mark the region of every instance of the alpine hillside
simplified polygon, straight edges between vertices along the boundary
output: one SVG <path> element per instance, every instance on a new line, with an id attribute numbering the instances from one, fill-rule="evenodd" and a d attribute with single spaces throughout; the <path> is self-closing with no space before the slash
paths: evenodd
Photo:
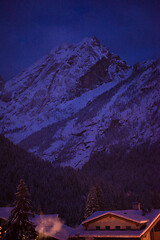
<path id="1" fill-rule="evenodd" d="M 160 142 L 160 60 L 151 60 L 130 66 L 118 56 L 113 54 L 94 37 L 88 38 L 77 44 L 68 45 L 66 44 L 52 50 L 49 54 L 38 61 L 30 67 L 11 80 L 5 83 L 0 78 L 0 123 L 1 133 L 15 143 L 19 145 L 28 151 L 34 153 L 43 159 L 51 161 L 54 165 L 69 166 L 76 168 L 80 168 L 87 162 L 94 153 L 101 152 L 110 153 L 114 147 L 119 146 L 127 152 L 131 151 L 136 146 L 146 143 L 154 144 Z"/>

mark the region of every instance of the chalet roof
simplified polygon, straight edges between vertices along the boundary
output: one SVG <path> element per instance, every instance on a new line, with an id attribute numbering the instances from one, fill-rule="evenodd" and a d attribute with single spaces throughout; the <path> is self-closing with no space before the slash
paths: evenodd
<path id="1" fill-rule="evenodd" d="M 42 215 L 44 214 L 39 215 L 35 214 L 35 216 L 32 220 L 36 226 L 36 230 L 44 236 L 51 237 L 52 237 L 59 240 L 64 240 L 68 239 L 69 234 L 73 231 L 73 228 L 64 225 L 60 218 L 59 219 L 58 214 L 54 214 Z M 10 213 L 13 208 L 11 207 L 0 207 L 0 218 L 2 218 L 8 220 Z"/>
<path id="2" fill-rule="evenodd" d="M 142 216 L 142 212 L 139 210 L 117 210 L 113 211 L 98 211 L 94 213 L 84 221 L 83 220 L 82 225 L 86 225 L 85 224 L 90 222 L 91 221 L 95 220 L 104 216 L 107 216 L 109 214 L 116 216 L 118 216 L 126 219 L 132 221 L 139 223 L 145 223 L 149 220 L 145 217 L 147 216 Z"/>
<path id="3" fill-rule="evenodd" d="M 0 218 L 2 218 L 8 220 L 10 213 L 13 208 L 11 207 L 0 207 Z"/>
<path id="4" fill-rule="evenodd" d="M 112 237 L 119 238 L 128 238 L 126 237 L 133 238 L 139 238 L 147 232 L 152 226 L 160 216 L 160 209 L 155 209 L 150 212 L 146 213 L 145 216 L 142 216 L 142 211 L 140 210 L 129 210 L 105 211 L 100 211 L 96 212 L 93 214 L 83 222 L 82 223 L 78 228 L 74 230 L 70 236 L 71 237 L 79 236 L 80 237 L 103 237 L 108 238 Z M 90 230 L 86 231 L 83 225 L 84 224 L 85 226 L 85 223 L 94 220 L 92 219 L 97 219 L 102 216 L 106 216 L 104 215 L 108 213 L 110 213 L 117 214 L 124 217 L 123 214 L 126 216 L 127 214 L 127 218 L 133 219 L 138 221 L 141 222 L 145 221 L 146 222 L 146 226 L 145 229 L 141 230 L 137 230 L 131 231 L 133 230 L 127 230 L 123 231 L 119 230 L 112 231 L 106 230 L 93 230 L 95 231 Z M 126 213 L 126 214 L 124 213 L 125 211 Z M 137 218 L 134 217 L 138 216 L 137 217 Z"/>
<path id="5" fill-rule="evenodd" d="M 58 217 L 58 214 L 49 214 L 47 215 L 35 215 L 35 219 L 34 217 L 32 221 L 38 226 L 36 228 L 38 232 L 45 236 L 45 235 L 49 237 L 53 237 L 59 240 L 64 240 L 68 239 L 69 234 L 73 231 L 73 228 L 69 227 L 65 225 L 64 224 L 62 220 Z"/>

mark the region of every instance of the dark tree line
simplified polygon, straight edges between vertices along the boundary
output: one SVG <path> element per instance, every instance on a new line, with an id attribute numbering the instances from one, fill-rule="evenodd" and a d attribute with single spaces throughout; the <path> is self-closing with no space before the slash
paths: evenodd
<path id="1" fill-rule="evenodd" d="M 23 178 L 27 185 L 31 194 L 33 208 L 36 212 L 51 213 L 58 213 L 60 217 L 64 218 L 67 224 L 73 226 L 81 222 L 83 219 L 87 197 L 90 188 L 98 183 L 101 187 L 104 194 L 105 210 L 118 209 L 126 209 L 131 208 L 132 201 L 139 201 L 146 207 L 160 208 L 160 188 L 159 184 L 160 180 L 160 144 L 151 145 L 150 143 L 142 144 L 136 147 L 130 151 L 126 151 L 127 146 L 122 147 L 116 146 L 112 149 L 110 154 L 103 152 L 98 152 L 93 154 L 90 159 L 81 170 L 75 170 L 69 167 L 65 168 L 55 167 L 48 161 L 43 161 L 35 157 L 31 154 L 16 146 L 0 134 L 0 206 L 5 206 L 13 203 L 15 191 L 20 179 Z"/>
<path id="2" fill-rule="evenodd" d="M 4 136 L 0 135 L 0 206 L 5 206 L 14 203 L 14 195 L 17 186 L 21 178 L 25 181 L 29 189 L 31 196 L 32 205 L 36 212 L 51 213 L 59 213 L 60 216 L 65 219 L 67 224 L 74 225 L 77 221 L 77 219 L 81 219 L 82 213 L 85 205 L 85 201 L 86 193 L 88 193 L 88 187 L 86 184 L 87 178 L 81 179 L 81 175 L 79 171 L 77 172 L 70 167 L 63 169 L 65 168 L 58 167 L 54 168 L 51 163 L 47 161 L 43 161 L 35 157 L 31 154 L 20 148 L 12 143 L 7 139 Z"/>

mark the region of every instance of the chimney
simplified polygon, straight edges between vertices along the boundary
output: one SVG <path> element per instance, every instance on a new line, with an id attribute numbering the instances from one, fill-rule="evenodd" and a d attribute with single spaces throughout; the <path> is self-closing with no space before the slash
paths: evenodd
<path id="1" fill-rule="evenodd" d="M 140 210 L 140 206 L 141 207 L 139 202 L 133 202 L 132 205 L 132 209 L 135 210 Z"/>

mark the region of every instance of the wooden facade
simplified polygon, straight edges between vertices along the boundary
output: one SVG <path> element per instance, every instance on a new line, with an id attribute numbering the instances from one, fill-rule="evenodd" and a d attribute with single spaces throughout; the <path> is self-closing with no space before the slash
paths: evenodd
<path id="1" fill-rule="evenodd" d="M 138 210 L 133 211 L 127 210 L 121 211 L 117 211 L 102 213 L 93 214 L 81 224 L 81 228 L 71 236 L 70 235 L 70 240 L 160 240 L 160 210 L 158 209 L 150 212 L 144 216 L 142 211 Z"/>
<path id="2" fill-rule="evenodd" d="M 118 231 L 119 230 L 139 230 L 145 227 L 146 225 L 146 223 L 139 223 L 135 221 L 128 219 L 122 218 L 122 217 L 110 214 L 107 215 L 102 217 L 98 219 L 97 219 L 85 224 L 86 229 L 89 230 L 97 230 L 97 227 L 99 227 L 99 230 L 107 230 L 106 227 L 109 227 L 108 230 L 117 230 L 117 227 L 119 227 Z"/>

